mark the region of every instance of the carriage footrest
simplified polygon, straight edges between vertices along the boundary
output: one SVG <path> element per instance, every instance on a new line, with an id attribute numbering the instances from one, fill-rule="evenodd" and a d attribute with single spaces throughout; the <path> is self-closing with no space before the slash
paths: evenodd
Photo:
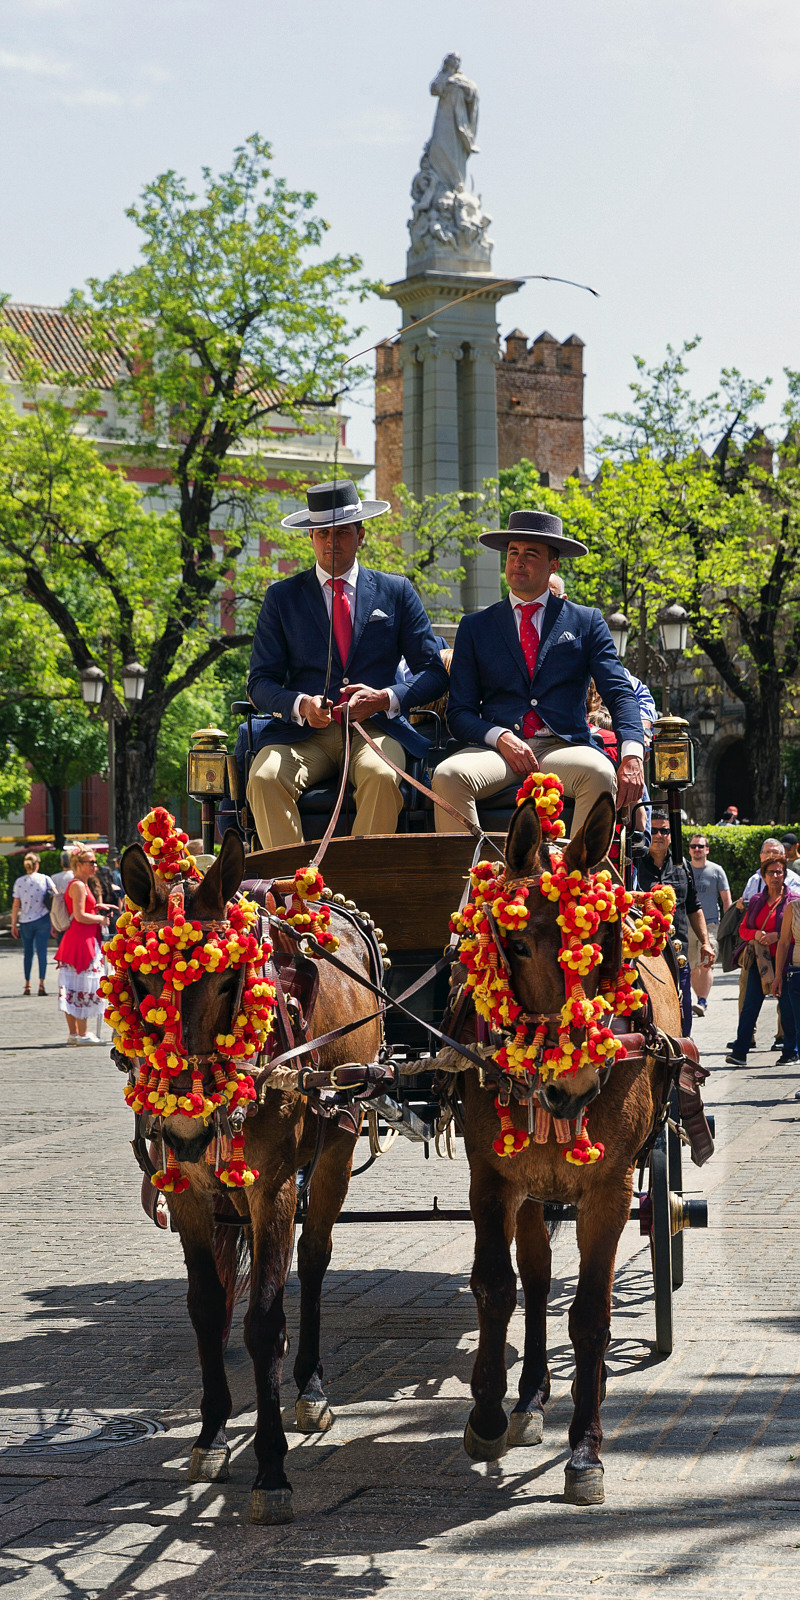
<path id="1" fill-rule="evenodd" d="M 385 1122 L 399 1133 L 413 1142 L 430 1143 L 436 1138 L 436 1122 L 428 1123 L 417 1116 L 407 1103 L 399 1103 L 386 1096 L 375 1096 L 370 1103 L 370 1109 L 379 1112 Z"/>

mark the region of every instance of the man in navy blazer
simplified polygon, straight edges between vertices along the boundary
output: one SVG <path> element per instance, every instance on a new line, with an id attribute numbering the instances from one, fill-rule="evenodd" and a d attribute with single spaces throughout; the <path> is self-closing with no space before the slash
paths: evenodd
<path id="1" fill-rule="evenodd" d="M 615 794 L 618 809 L 639 802 L 643 786 L 644 735 L 636 696 L 616 653 L 608 627 L 597 609 L 576 605 L 550 591 L 549 578 L 557 570 L 560 556 L 586 554 L 586 546 L 563 536 L 561 519 L 544 512 L 512 512 L 508 529 L 482 534 L 481 543 L 506 552 L 506 576 L 510 591 L 508 599 L 462 619 L 457 632 L 451 669 L 448 721 L 452 733 L 469 746 L 438 766 L 432 783 L 436 792 L 476 823 L 476 803 L 537 769 L 555 772 L 575 802 L 572 832 L 578 832 L 600 792 Z M 584 707 L 591 677 L 610 713 L 621 753 L 619 772 L 592 741 Z M 451 831 L 454 822 L 437 807 L 437 830 Z"/>
<path id="2" fill-rule="evenodd" d="M 344 741 L 335 708 L 349 700 L 351 722 L 361 722 L 390 759 L 403 768 L 406 754 L 424 755 L 429 745 L 404 714 L 445 694 L 449 683 L 422 603 L 407 578 L 362 568 L 356 554 L 364 538 L 362 522 L 389 510 L 387 501 L 361 501 L 354 484 L 348 480 L 312 486 L 307 491 L 308 510 L 284 518 L 282 526 L 308 529 L 317 565 L 269 586 L 254 634 L 247 695 L 256 708 L 270 716 L 260 735 L 246 791 L 262 846 L 268 849 L 301 841 L 302 828 L 296 802 L 304 788 L 333 778 L 341 769 Z M 357 734 L 351 741 L 350 774 L 357 800 L 353 834 L 394 833 L 402 803 L 397 776 Z M 331 620 L 334 626 L 328 700 L 324 698 Z M 411 671 L 407 679 L 395 681 L 401 657 Z"/>

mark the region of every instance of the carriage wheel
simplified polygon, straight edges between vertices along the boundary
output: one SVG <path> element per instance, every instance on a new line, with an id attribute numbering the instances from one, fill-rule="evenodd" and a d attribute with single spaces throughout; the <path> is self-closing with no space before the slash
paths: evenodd
<path id="1" fill-rule="evenodd" d="M 682 1173 L 682 1149 L 681 1140 L 670 1126 L 667 1131 L 669 1188 L 674 1194 L 681 1195 L 683 1190 Z M 684 1283 L 684 1246 L 683 1229 L 672 1235 L 672 1282 L 673 1290 L 679 1289 Z M 679 1117 L 676 1091 L 672 1092 L 670 1104 L 671 1117 L 677 1122 Z"/>
<path id="2" fill-rule="evenodd" d="M 673 1348 L 672 1289 L 672 1247 L 669 1168 L 666 1129 L 661 1130 L 652 1153 L 650 1167 L 650 1191 L 652 1202 L 651 1254 L 654 1284 L 654 1296 L 656 1327 L 656 1346 L 659 1353 L 670 1354 Z"/>

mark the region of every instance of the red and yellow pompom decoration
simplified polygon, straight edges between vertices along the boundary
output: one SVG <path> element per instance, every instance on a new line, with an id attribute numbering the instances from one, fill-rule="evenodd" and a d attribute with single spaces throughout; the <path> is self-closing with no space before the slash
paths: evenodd
<path id="1" fill-rule="evenodd" d="M 164 807 L 155 807 L 138 825 L 138 830 L 142 837 L 142 844 L 154 868 L 163 881 L 170 882 L 177 878 L 199 878 L 194 857 L 188 852 L 188 835 L 175 827 L 175 818 Z"/>
<path id="2" fill-rule="evenodd" d="M 500 1136 L 493 1141 L 493 1148 L 500 1157 L 510 1157 L 522 1152 L 530 1143 L 530 1138 L 526 1131 L 516 1129 L 513 1124 L 508 1107 L 503 1105 L 500 1100 L 496 1097 L 495 1105 L 501 1128 Z"/>
<path id="3" fill-rule="evenodd" d="M 257 1099 L 252 1077 L 239 1069 L 257 1059 L 272 1031 L 276 989 L 263 973 L 272 952 L 270 941 L 257 938 L 258 910 L 246 897 L 228 905 L 224 924 L 209 930 L 185 915 L 183 883 L 175 884 L 175 864 L 189 860 L 188 871 L 199 880 L 192 861 L 183 854 L 180 833 L 177 854 L 170 830 L 153 833 L 152 820 L 173 819 L 159 807 L 139 826 L 157 875 L 171 885 L 165 922 L 144 923 L 142 911 L 127 901 L 114 937 L 103 950 L 113 970 L 99 985 L 107 1001 L 105 1017 L 113 1031 L 116 1053 L 129 1059 L 136 1076 L 123 1092 L 132 1111 L 164 1117 L 179 1115 L 207 1122 L 219 1107 L 228 1112 L 247 1107 Z M 215 1035 L 213 1065 L 205 1070 L 189 1060 L 182 1035 L 180 1001 L 183 990 L 206 975 L 245 968 L 241 997 L 228 1032 Z M 171 1156 L 165 1171 L 157 1172 L 151 1182 L 164 1191 L 179 1193 L 189 1185 Z M 131 981 L 133 971 L 143 977 L 158 975 L 162 981 L 158 995 L 146 995 L 137 1009 Z M 164 847 L 150 855 L 156 837 Z"/>
<path id="4" fill-rule="evenodd" d="M 227 1167 L 218 1172 L 219 1179 L 228 1187 L 246 1188 L 252 1185 L 257 1179 L 259 1175 L 258 1171 L 250 1168 L 246 1165 L 244 1151 L 245 1142 L 243 1133 L 238 1133 L 233 1136 L 232 1144 L 233 1148 L 232 1157 Z"/>
<path id="5" fill-rule="evenodd" d="M 629 1016 L 644 1003 L 644 992 L 635 986 L 637 975 L 632 963 L 638 955 L 660 955 L 670 933 L 675 897 L 671 886 L 660 886 L 652 892 L 632 894 L 614 882 L 608 870 L 585 875 L 569 869 L 559 852 L 551 851 L 551 867 L 542 874 L 537 886 L 507 879 L 505 870 L 484 861 L 471 870 L 472 895 L 466 906 L 451 919 L 450 930 L 460 935 L 459 958 L 467 972 L 466 987 L 471 990 L 476 1010 L 494 1032 L 508 1035 L 492 1057 L 500 1068 L 513 1077 L 537 1076 L 540 1082 L 579 1072 L 586 1065 L 603 1069 L 626 1051 L 623 1041 L 606 1025 L 612 1016 Z M 547 1045 L 547 1023 L 541 1022 L 533 1029 L 520 1020 L 522 1011 L 499 955 L 487 912 L 491 913 L 501 939 L 526 928 L 530 912 L 530 896 L 535 886 L 544 898 L 559 903 L 558 923 L 562 941 L 558 959 L 565 976 L 565 1002 L 561 1011 L 557 1045 Z M 562 837 L 561 815 L 563 787 L 553 775 L 532 773 L 518 791 L 517 804 L 533 796 L 545 837 Z M 623 963 L 614 982 L 604 984 L 593 998 L 586 995 L 584 981 L 603 961 L 603 952 L 595 937 L 601 923 L 621 922 Z M 502 1132 L 494 1147 L 499 1155 L 514 1155 L 529 1144 L 528 1136 L 513 1128 L 509 1112 L 496 1101 Z M 565 1157 L 573 1164 L 589 1165 L 603 1158 L 603 1148 L 581 1131 Z"/>
<path id="6" fill-rule="evenodd" d="M 300 931 L 307 934 L 324 948 L 334 951 L 339 947 L 339 938 L 328 930 L 331 916 L 329 907 L 324 903 L 319 903 L 325 886 L 322 876 L 316 868 L 310 866 L 296 870 L 294 880 L 294 887 L 288 908 L 280 906 L 275 914 Z"/>

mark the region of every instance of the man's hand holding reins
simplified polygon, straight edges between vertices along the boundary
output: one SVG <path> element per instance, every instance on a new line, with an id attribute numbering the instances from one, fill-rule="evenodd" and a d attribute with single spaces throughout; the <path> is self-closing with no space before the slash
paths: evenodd
<path id="1" fill-rule="evenodd" d="M 644 773 L 643 764 L 640 758 L 628 755 L 620 763 L 617 776 L 618 780 L 616 800 L 616 807 L 619 812 L 627 806 L 635 806 L 641 798 L 644 786 Z"/>
<path id="2" fill-rule="evenodd" d="M 347 687 L 343 692 L 349 700 L 350 721 L 360 723 L 366 721 L 378 712 L 387 712 L 390 708 L 390 698 L 387 690 L 377 690 L 365 684 L 354 684 Z"/>

